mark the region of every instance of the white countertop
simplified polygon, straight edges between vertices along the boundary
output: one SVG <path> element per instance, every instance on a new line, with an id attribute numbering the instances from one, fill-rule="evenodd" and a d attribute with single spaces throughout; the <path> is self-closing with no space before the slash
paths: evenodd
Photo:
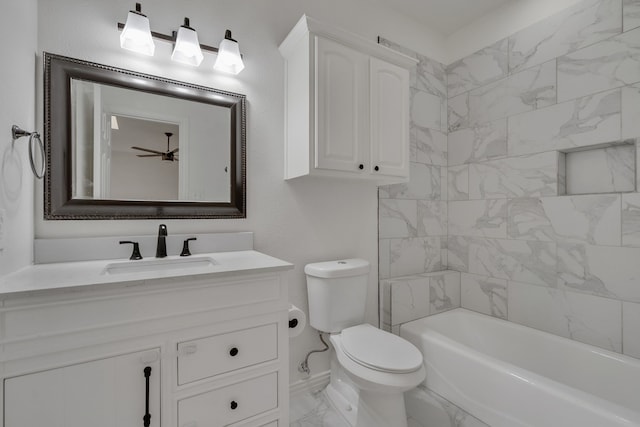
<path id="1" fill-rule="evenodd" d="M 233 273 L 259 273 L 294 269 L 292 264 L 253 250 L 196 254 L 189 257 L 170 256 L 162 259 L 149 258 L 139 261 L 130 261 L 126 259 L 114 259 L 94 261 L 66 262 L 32 265 L 0 278 L 0 299 L 12 296 L 24 296 L 31 293 L 60 290 L 73 290 L 86 289 L 100 285 L 119 284 L 167 278 L 186 277 L 208 277 L 227 276 Z M 164 262 L 187 262 L 190 258 L 196 260 L 205 258 L 214 260 L 214 265 L 132 272 L 107 273 L 109 267 L 153 261 Z"/>

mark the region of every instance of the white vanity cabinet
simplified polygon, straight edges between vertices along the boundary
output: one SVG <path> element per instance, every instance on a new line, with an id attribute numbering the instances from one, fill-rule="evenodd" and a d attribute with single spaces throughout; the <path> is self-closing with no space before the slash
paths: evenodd
<path id="1" fill-rule="evenodd" d="M 291 265 L 262 255 L 272 267 L 207 274 L 187 275 L 141 280 L 134 275 L 115 282 L 40 291 L 3 294 L 0 286 L 0 371 L 3 383 L 0 393 L 3 414 L 0 424 L 5 427 L 47 426 L 52 427 L 145 427 L 227 427 L 288 426 L 288 306 L 286 274 Z M 148 387 L 144 371 L 150 367 Z M 147 413 L 151 416 L 147 425 L 144 418 Z"/>
<path id="2" fill-rule="evenodd" d="M 409 68 L 416 65 L 414 60 L 382 46 L 304 16 L 279 47 L 286 61 L 286 112 L 285 179 L 309 175 L 355 178 L 374 180 L 381 184 L 409 180 L 409 101 Z"/>
<path id="3" fill-rule="evenodd" d="M 159 349 L 155 349 L 102 359 L 5 379 L 4 387 L 5 399 L 4 423 L 8 427 L 38 426 L 59 427 L 107 427 L 144 425 L 144 418 L 148 413 L 149 427 L 160 427 L 160 364 Z M 148 377 L 149 389 L 145 386 Z"/>

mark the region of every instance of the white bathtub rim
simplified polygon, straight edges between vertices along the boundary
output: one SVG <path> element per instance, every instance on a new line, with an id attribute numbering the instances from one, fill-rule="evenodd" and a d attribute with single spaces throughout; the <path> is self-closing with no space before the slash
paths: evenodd
<path id="1" fill-rule="evenodd" d="M 524 381 L 535 385 L 555 398 L 559 398 L 572 403 L 590 413 L 594 413 L 593 407 L 598 407 L 604 410 L 597 413 L 616 422 L 620 425 L 640 426 L 640 413 L 618 403 L 603 398 L 515 365 L 509 362 L 496 358 L 457 341 L 431 329 L 427 329 L 423 326 L 415 328 L 420 330 L 417 336 L 428 337 L 433 342 L 450 351 L 469 357 L 476 363 L 483 365 L 496 372 L 506 371 L 506 374 L 514 377 L 519 381 Z M 566 345 L 577 346 L 578 349 L 597 353 L 605 357 L 632 364 L 640 368 L 640 362 L 626 356 L 561 337 L 511 322 L 459 308 L 436 315 L 442 317 L 455 315 L 459 313 L 500 322 L 509 327 L 517 330 L 523 328 L 529 333 L 533 333 Z M 499 412 L 472 398 L 446 379 L 438 369 L 432 365 L 425 354 L 424 360 L 426 368 L 434 370 L 445 383 L 467 402 L 463 403 L 452 401 L 478 418 L 484 418 L 473 412 L 470 404 L 479 409 L 483 409 L 498 416 L 513 418 L 505 413 Z M 407 338 L 402 332 L 408 329 L 413 329 L 413 325 L 420 325 L 428 322 L 429 317 L 402 324 L 400 328 L 400 335 Z M 424 383 L 428 388 L 437 393 L 439 392 L 429 385 L 429 374 Z M 527 426 L 514 419 L 513 424 Z M 415 335 L 414 330 L 409 333 Z M 413 343 L 421 348 L 418 343 Z"/>
<path id="2" fill-rule="evenodd" d="M 484 321 L 489 321 L 499 323 L 506 327 L 517 330 L 525 330 L 533 335 L 577 349 L 630 365 L 635 368 L 640 370 L 640 359 L 610 350 L 564 337 L 500 318 L 462 308 L 456 308 L 438 314 L 417 319 L 400 325 L 400 336 L 402 336 L 403 327 L 409 327 L 412 325 L 427 322 L 435 317 L 451 317 L 461 315 L 475 317 Z M 485 354 L 465 344 L 459 344 L 480 355 Z M 433 331 L 452 343 L 458 343 L 458 341 L 451 339 L 440 333 Z M 509 362 L 499 359 L 501 363 L 507 364 L 516 368 L 523 369 Z M 535 374 L 542 378 L 547 378 L 543 375 Z M 535 372 L 524 369 L 524 371 L 534 373 Z M 491 356 L 492 360 L 495 357 Z"/>
<path id="3" fill-rule="evenodd" d="M 403 326 L 408 326 L 415 323 L 421 323 L 437 317 L 450 317 L 458 315 L 466 315 L 487 321 L 494 321 L 501 324 L 506 327 L 518 330 L 526 330 L 527 332 L 549 340 L 571 346 L 591 353 L 595 353 L 618 361 L 631 364 L 640 369 L 640 359 L 590 344 L 585 343 L 565 337 L 507 320 L 463 308 L 456 308 L 432 316 L 428 316 L 405 323 L 399 326 L 401 331 Z"/>
<path id="4" fill-rule="evenodd" d="M 488 359 L 484 354 L 474 349 L 469 348 L 465 355 L 473 358 L 476 363 L 486 365 L 495 370 L 504 370 L 505 366 L 509 368 L 506 374 L 514 377 L 519 381 L 530 383 L 554 397 L 568 401 L 582 408 L 588 413 L 594 413 L 593 407 L 606 407 L 606 413 L 600 412 L 600 416 L 613 420 L 622 425 L 637 426 L 640 421 L 638 414 L 629 409 L 618 404 L 566 385 L 503 361 L 497 362 L 492 358 Z M 511 422 L 507 425 L 516 426 L 530 426 L 529 424 L 523 423 L 507 413 L 499 411 L 471 397 L 450 381 L 425 357 L 425 365 L 427 369 L 437 372 L 439 376 L 451 389 L 455 390 L 456 394 L 464 399 L 465 403 L 452 402 L 484 421 L 489 421 L 477 413 L 472 407 L 479 408 L 498 417 L 506 418 Z M 436 342 L 444 347 L 454 350 L 459 350 L 461 346 L 454 341 L 437 332 L 429 331 L 434 333 L 428 335 Z M 427 374 L 424 384 L 433 391 L 438 393 L 428 381 L 431 377 Z M 553 387 L 549 386 L 551 381 Z"/>

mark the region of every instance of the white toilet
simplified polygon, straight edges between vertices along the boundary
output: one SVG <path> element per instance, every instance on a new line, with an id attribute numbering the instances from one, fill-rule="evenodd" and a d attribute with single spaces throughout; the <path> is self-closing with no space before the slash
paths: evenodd
<path id="1" fill-rule="evenodd" d="M 330 341 L 334 349 L 331 365 L 331 377 L 326 393 L 331 402 L 349 422 L 353 427 L 407 427 L 403 393 L 417 386 L 425 377 L 422 354 L 415 346 L 402 338 L 364 323 L 369 265 L 367 261 L 359 259 L 342 260 L 309 264 L 305 267 L 308 293 L 310 325 L 319 331 L 330 333 Z"/>

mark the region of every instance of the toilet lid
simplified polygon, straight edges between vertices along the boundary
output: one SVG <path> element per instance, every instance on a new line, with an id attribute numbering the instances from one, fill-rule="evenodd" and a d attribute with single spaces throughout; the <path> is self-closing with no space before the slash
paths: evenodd
<path id="1" fill-rule="evenodd" d="M 402 338 L 374 327 L 368 323 L 344 329 L 341 334 L 342 348 L 347 356 L 356 362 L 375 370 L 397 373 L 404 373 L 413 372 L 421 367 L 423 360 L 422 354 L 414 345 Z"/>

